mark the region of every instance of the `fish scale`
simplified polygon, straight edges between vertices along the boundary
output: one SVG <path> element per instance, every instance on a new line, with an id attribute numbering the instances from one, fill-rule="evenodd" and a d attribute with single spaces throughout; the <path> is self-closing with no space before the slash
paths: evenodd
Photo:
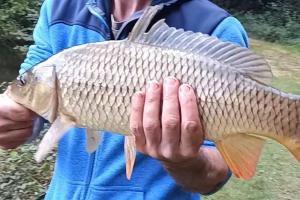
<path id="1" fill-rule="evenodd" d="M 135 158 L 135 140 L 129 128 L 129 122 L 131 106 L 131 98 L 135 92 L 142 90 L 151 80 L 161 81 L 168 76 L 174 77 L 193 87 L 196 94 L 199 112 L 205 138 L 213 141 L 229 167 L 238 178 L 249 179 L 253 176 L 265 138 L 271 138 L 285 145 L 300 162 L 300 96 L 285 93 L 269 86 L 272 76 L 269 66 L 264 59 L 249 50 L 204 34 L 188 32 L 169 27 L 161 20 L 155 23 L 148 32 L 144 32 L 160 7 L 149 7 L 137 22 L 128 38 L 121 41 L 110 41 L 80 45 L 63 51 L 36 66 L 20 78 L 28 79 L 25 85 L 16 81 L 8 88 L 7 95 L 17 102 L 31 109 L 53 123 L 39 147 L 36 157 L 39 161 L 45 157 L 67 128 L 74 127 L 82 127 L 87 129 L 87 148 L 89 152 L 96 150 L 99 140 L 99 134 L 94 131 L 105 130 L 125 135 L 126 175 L 130 178 Z"/>

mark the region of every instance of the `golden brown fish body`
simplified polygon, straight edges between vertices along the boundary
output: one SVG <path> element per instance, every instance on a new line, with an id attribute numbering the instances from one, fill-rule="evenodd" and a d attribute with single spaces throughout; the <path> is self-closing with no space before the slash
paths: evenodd
<path id="1" fill-rule="evenodd" d="M 144 33 L 154 14 L 153 10 L 149 9 L 136 25 L 128 40 L 87 44 L 71 48 L 62 52 L 39 64 L 30 72 L 26 74 L 26 83 L 18 81 L 10 87 L 7 93 L 12 99 L 24 105 L 54 123 L 53 127 L 47 135 L 55 135 L 55 131 L 60 132 L 54 139 L 50 136 L 41 143 L 40 149 L 50 146 L 49 141 L 56 141 L 60 138 L 63 131 L 72 126 L 83 127 L 87 128 L 88 150 L 93 151 L 97 145 L 97 135 L 93 131 L 106 130 L 123 134 L 130 138 L 125 143 L 129 171 L 132 170 L 134 159 L 134 140 L 129 129 L 129 122 L 131 98 L 134 93 L 141 90 L 151 80 L 161 80 L 166 77 L 172 76 L 192 86 L 196 92 L 205 135 L 207 139 L 213 140 L 229 166 L 236 176 L 248 179 L 252 177 L 265 137 L 274 139 L 286 146 L 300 162 L 300 96 L 283 93 L 267 85 L 272 75 L 268 66 L 265 61 L 248 50 L 229 43 L 222 42 L 210 36 L 177 30 L 169 27 L 161 21 L 155 24 L 148 33 Z M 44 157 L 48 150 L 38 155 L 38 160 Z"/>

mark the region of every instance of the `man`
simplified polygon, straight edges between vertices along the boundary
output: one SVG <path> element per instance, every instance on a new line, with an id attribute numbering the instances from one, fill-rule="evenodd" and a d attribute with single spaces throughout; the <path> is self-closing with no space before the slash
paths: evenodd
<path id="1" fill-rule="evenodd" d="M 145 91 L 136 92 L 132 100 L 132 107 L 130 125 L 131 129 L 135 135 L 138 150 L 144 154 L 138 153 L 131 181 L 126 180 L 123 150 L 123 136 L 104 132 L 101 145 L 96 152 L 90 155 L 85 152 L 85 139 L 84 130 L 76 128 L 69 130 L 59 143 L 55 168 L 52 180 L 45 199 L 142 199 L 153 200 L 159 199 L 188 200 L 199 199 L 199 194 L 209 194 L 218 190 L 228 179 L 230 175 L 229 169 L 217 150 L 211 142 L 203 140 L 203 134 L 194 92 L 190 86 L 181 84 L 179 80 L 169 77 L 164 80 L 163 84 L 153 81 L 147 86 Z M 171 26 L 197 32 L 203 32 L 247 47 L 247 37 L 245 31 L 238 21 L 223 10 L 206 0 L 132 0 L 96 1 L 46 0 L 41 9 L 40 17 L 34 32 L 34 38 L 35 44 L 30 47 L 27 57 L 21 67 L 21 72 L 25 71 L 40 62 L 66 48 L 84 43 L 126 38 L 136 21 L 141 15 L 144 8 L 149 5 L 163 4 L 164 6 L 155 19 L 166 18 L 166 22 Z M 36 117 L 34 113 L 7 99 L 0 103 L 0 146 L 5 149 L 14 148 L 25 142 L 31 135 L 33 127 L 37 127 L 37 120 L 33 121 Z"/>

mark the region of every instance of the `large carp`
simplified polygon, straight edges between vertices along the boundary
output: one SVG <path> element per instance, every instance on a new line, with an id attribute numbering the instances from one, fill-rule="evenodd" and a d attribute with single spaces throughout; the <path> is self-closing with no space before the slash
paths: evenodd
<path id="1" fill-rule="evenodd" d="M 148 26 L 160 7 L 156 6 L 147 9 L 134 27 L 128 39 L 120 41 L 110 41 L 80 45 L 63 51 L 53 56 L 21 75 L 6 91 L 6 96 L 32 110 L 53 124 L 41 142 L 35 158 L 40 162 L 70 127 L 84 127 L 87 131 L 87 150 L 92 153 L 98 146 L 100 134 L 98 130 L 107 130 L 125 135 L 125 150 L 127 177 L 131 175 L 135 158 L 135 139 L 129 128 L 131 98 L 134 93 L 141 90 L 149 80 L 161 80 L 168 76 L 172 76 L 193 87 L 198 97 L 198 105 L 204 129 L 205 138 L 213 141 L 228 165 L 235 175 L 244 179 L 249 179 L 253 176 L 260 153 L 266 138 L 271 138 L 286 146 L 295 157 L 300 161 L 300 97 L 282 92 L 269 86 L 272 76 L 270 68 L 264 59 L 249 50 L 204 34 L 170 28 L 161 20 L 155 23 L 147 33 Z"/>

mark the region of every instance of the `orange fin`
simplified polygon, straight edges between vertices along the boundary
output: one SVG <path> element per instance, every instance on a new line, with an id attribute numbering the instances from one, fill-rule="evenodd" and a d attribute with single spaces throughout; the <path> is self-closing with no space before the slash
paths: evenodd
<path id="1" fill-rule="evenodd" d="M 238 135 L 230 136 L 222 141 L 216 142 L 216 146 L 231 170 L 236 177 L 248 180 L 252 178 L 255 172 L 256 166 L 264 144 L 265 140 L 262 138 L 256 137 L 252 135 L 242 134 L 236 134 Z"/>
<path id="2" fill-rule="evenodd" d="M 131 135 L 126 135 L 125 137 L 124 148 L 126 163 L 126 176 L 128 180 L 130 180 L 132 173 L 135 161 L 136 155 L 136 151 L 135 136 Z"/>

